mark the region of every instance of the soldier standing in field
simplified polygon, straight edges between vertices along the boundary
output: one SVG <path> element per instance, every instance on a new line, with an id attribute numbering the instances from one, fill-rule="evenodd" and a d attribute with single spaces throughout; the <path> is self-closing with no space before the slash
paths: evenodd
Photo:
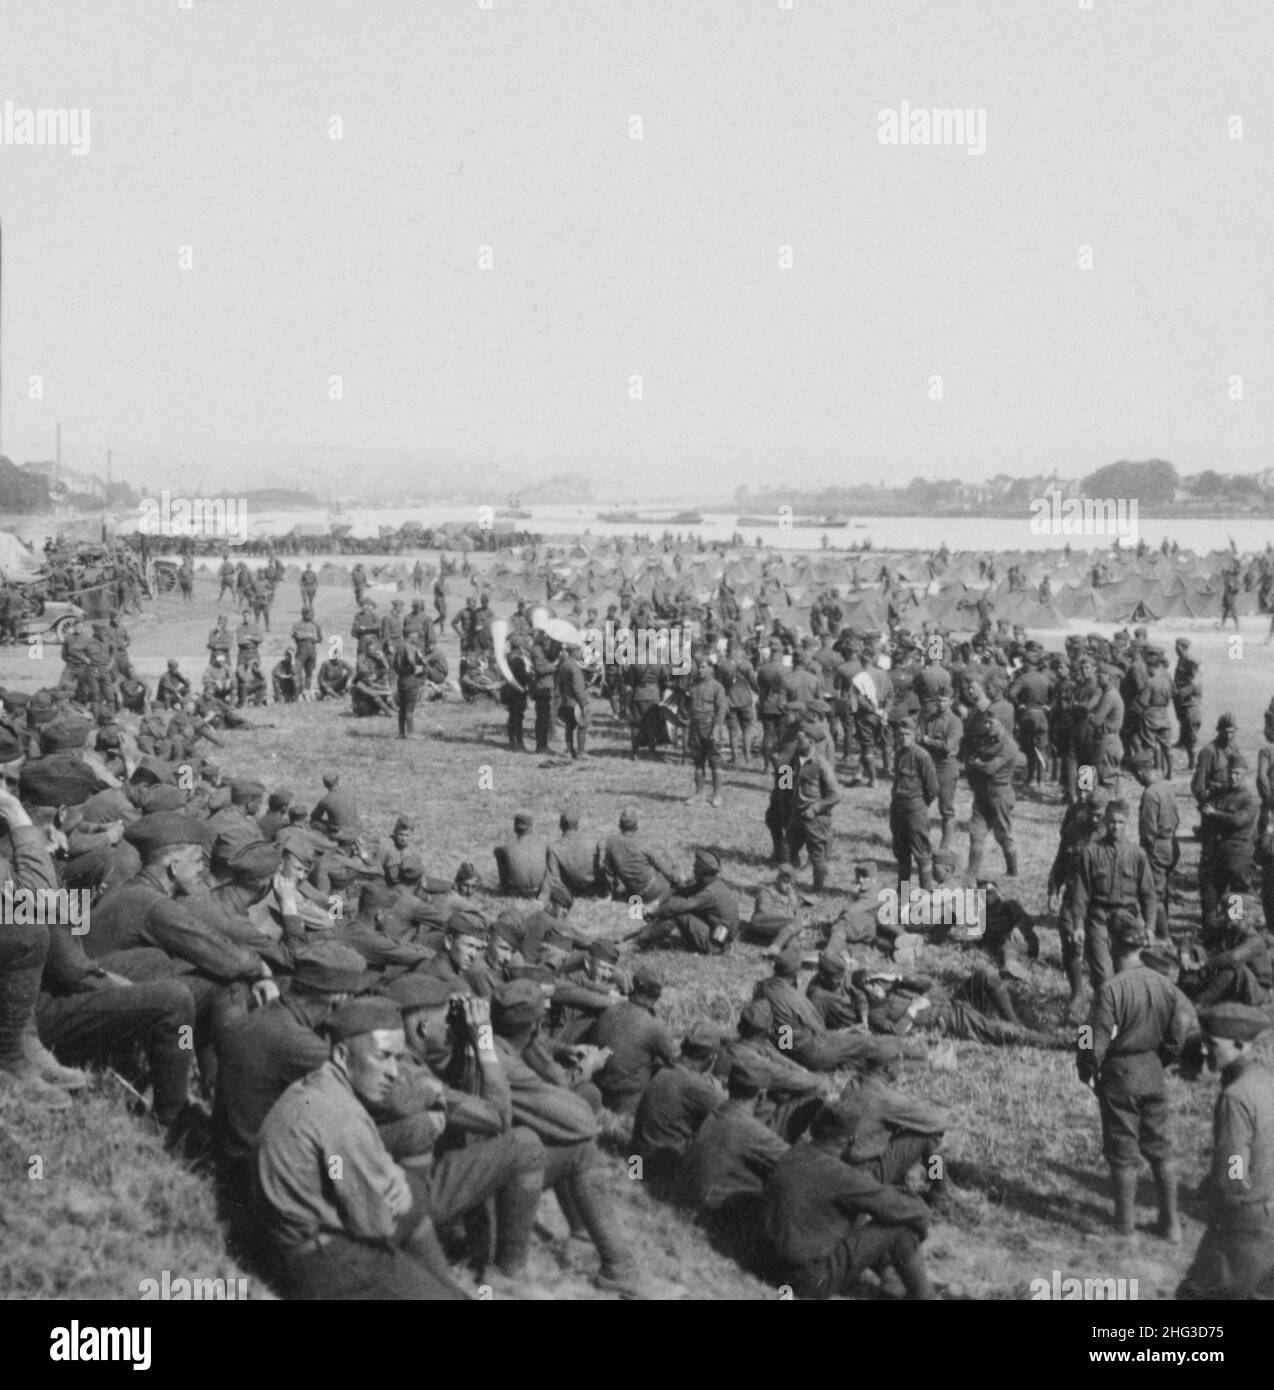
<path id="1" fill-rule="evenodd" d="M 1172 1162 L 1164 1063 L 1178 1058 L 1195 1024 L 1194 1008 L 1163 974 L 1145 965 L 1140 955 L 1146 940 L 1141 922 L 1133 915 L 1119 911 L 1111 921 L 1111 942 L 1117 972 L 1098 989 L 1086 1028 L 1081 1029 L 1077 1058 L 1080 1078 L 1096 1092 L 1100 1106 L 1104 1156 L 1111 1170 L 1117 1234 L 1133 1236 L 1139 1157 L 1148 1159 L 1155 1179 L 1159 1204 L 1158 1234 L 1173 1244 L 1182 1240 L 1177 1208 L 1177 1178 Z"/>
<path id="2" fill-rule="evenodd" d="M 1178 1300 L 1268 1300 L 1274 1291 L 1274 1076 L 1252 1055 L 1256 1041 L 1272 1024 L 1263 1010 L 1231 1002 L 1206 1011 L 1201 1018 L 1209 1067 L 1219 1072 L 1222 1088 L 1214 1109 L 1212 1166 L 1206 1185 L 1209 1202 L 1208 1227 L 1177 1295 Z"/>

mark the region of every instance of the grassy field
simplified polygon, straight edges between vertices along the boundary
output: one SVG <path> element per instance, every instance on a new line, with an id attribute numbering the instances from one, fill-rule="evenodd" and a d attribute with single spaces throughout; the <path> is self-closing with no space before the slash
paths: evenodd
<path id="1" fill-rule="evenodd" d="M 417 815 L 428 872 L 450 875 L 464 858 L 493 879 L 492 845 L 509 832 L 514 811 L 530 811 L 537 835 L 555 834 L 559 811 L 572 806 L 589 836 L 611 833 L 623 805 L 636 807 L 645 833 L 688 872 L 695 848 L 710 847 L 721 856 L 725 880 L 743 892 L 766 878 L 769 841 L 763 822 L 769 782 L 759 772 L 727 771 L 724 808 L 682 804 L 692 781 L 688 765 L 627 760 L 627 734 L 597 707 L 589 763 L 505 751 L 501 707 L 452 699 L 419 708 L 415 740 L 402 744 L 387 719 L 357 720 L 333 705 L 292 705 L 253 712 L 269 729 L 228 735 L 217 759 L 228 772 L 287 787 L 308 806 L 321 794 L 321 773 L 334 769 L 358 796 L 370 827 L 385 838 L 400 811 Z M 1203 1231 L 1194 1189 L 1205 1171 L 1215 1080 L 1170 1083 L 1184 1193 L 1185 1244 L 1174 1250 L 1145 1233 L 1130 1247 L 1108 1237 L 1110 1207 L 1095 1099 L 1077 1080 L 1070 1055 L 959 1044 L 954 1072 L 911 1066 L 898 1084 L 947 1109 L 953 1117 L 944 1147 L 960 1198 L 952 1217 L 935 1225 L 927 1245 L 934 1281 L 952 1297 L 1020 1300 L 1036 1277 L 1136 1277 L 1141 1298 L 1170 1297 Z M 138 1280 L 160 1272 L 230 1276 L 205 1187 L 142 1135 L 104 1082 L 102 1092 L 51 1121 L 2 1112 L 4 1283 L 17 1296 L 137 1297 Z M 619 1141 L 609 1155 L 623 1218 L 645 1268 L 677 1298 L 756 1299 L 777 1296 L 713 1250 L 695 1227 L 626 1178 Z M 1224 708 L 1238 716 L 1240 746 L 1254 758 L 1271 683 L 1263 620 L 1247 619 L 1242 650 L 1215 629 L 1186 629 L 1203 664 L 1206 733 Z M 706 960 L 672 951 L 656 955 L 671 981 L 662 1003 L 674 1029 L 704 1015 L 731 1022 L 768 968 L 758 949 L 740 945 L 730 958 Z M 1056 933 L 1045 913 L 1045 884 L 1062 810 L 1054 787 L 1041 803 L 1020 798 L 1016 820 L 1023 871 L 1018 896 L 1044 923 L 1042 957 L 1030 970 L 1043 1017 L 1060 1024 L 1064 994 Z M 166 596 L 132 626 L 134 663 L 152 682 L 172 655 L 196 682 L 204 664 L 203 641 L 216 613 L 215 584 L 200 577 L 193 606 Z M 832 888 L 842 889 L 855 856 L 890 862 L 886 786 L 848 791 L 837 813 Z M 588 1260 L 574 1268 L 554 1202 L 544 1202 L 545 1236 L 535 1250 L 528 1296 L 592 1299 Z M 42 662 L 5 654 L 0 682 L 26 689 L 53 682 L 60 665 L 52 647 Z M 301 604 L 295 584 L 282 587 L 262 665 L 276 661 Z M 630 926 L 622 904 L 588 902 L 572 914 L 584 928 L 618 936 Z M 326 632 L 349 633 L 352 594 L 322 588 L 316 613 Z M 959 978 L 973 961 L 957 947 L 927 950 L 919 968 L 943 978 Z M 1192 882 L 1198 849 L 1184 842 L 1176 920 L 1198 919 Z M 25 1158 L 32 1153 L 58 1154 L 38 1183 L 25 1176 Z M 1181 774 L 1174 779 L 1186 832 L 1197 819 Z M 961 786 L 957 848 L 963 856 L 970 797 Z M 1148 1171 L 1141 1188 L 1143 1226 L 1154 1218 Z M 1179 630 L 1154 628 L 1151 639 L 1170 645 Z M 998 849 L 990 849 L 989 871 L 1002 869 Z M 1057 649 L 1063 634 L 1037 634 Z M 838 910 L 835 893 L 817 914 Z"/>

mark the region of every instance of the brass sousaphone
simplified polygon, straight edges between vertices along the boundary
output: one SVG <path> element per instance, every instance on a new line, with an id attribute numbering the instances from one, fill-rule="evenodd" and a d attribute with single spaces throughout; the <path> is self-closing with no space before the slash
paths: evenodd
<path id="1" fill-rule="evenodd" d="M 548 607 L 540 605 L 531 610 L 529 618 L 533 630 L 543 631 L 545 635 L 562 645 L 580 644 L 581 636 L 578 629 L 568 621 L 554 617 Z M 498 618 L 491 623 L 491 633 L 496 664 L 504 680 L 520 691 L 524 691 L 524 687 L 515 678 L 508 663 L 507 646 L 510 624 L 508 619 Z"/>

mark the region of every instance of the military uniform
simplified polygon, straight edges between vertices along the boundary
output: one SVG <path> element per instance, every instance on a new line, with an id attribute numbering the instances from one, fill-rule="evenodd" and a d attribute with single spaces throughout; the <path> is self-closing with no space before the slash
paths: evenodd
<path id="1" fill-rule="evenodd" d="M 1083 926 L 1085 958 L 1094 990 L 1099 990 L 1113 975 L 1108 926 L 1115 912 L 1133 913 L 1144 923 L 1155 922 L 1157 914 L 1157 899 L 1153 874 L 1146 853 L 1140 846 L 1124 841 L 1112 844 L 1103 840 L 1088 844 L 1081 852 L 1076 872 L 1070 910 L 1074 921 Z"/>
<path id="2" fill-rule="evenodd" d="M 1169 875 L 1177 863 L 1179 855 L 1177 835 L 1179 812 L 1170 785 L 1161 780 L 1144 787 L 1139 808 L 1139 841 L 1148 858 L 1154 879 L 1157 905 L 1154 927 L 1156 937 L 1166 938 L 1168 934 Z"/>
<path id="3" fill-rule="evenodd" d="M 506 895 L 524 898 L 537 898 L 544 884 L 546 872 L 546 846 L 543 841 L 518 836 L 494 848 L 493 853 L 497 866 L 501 892 Z"/>
<path id="4" fill-rule="evenodd" d="M 1230 894 L 1244 894 L 1251 888 L 1255 873 L 1256 838 L 1260 807 L 1258 796 L 1250 786 L 1228 789 L 1213 796 L 1203 810 L 1203 840 L 1199 868 L 1200 913 L 1205 929 L 1211 925 L 1219 905 Z"/>
<path id="5" fill-rule="evenodd" d="M 611 1048 L 611 1054 L 604 1066 L 593 1076 L 608 1109 L 634 1115 L 642 1095 L 659 1064 L 672 1066 L 678 1060 L 679 1052 L 666 1025 L 654 1016 L 652 1007 L 636 1000 L 622 1000 L 602 1014 L 592 1031 L 590 1042 L 596 1046 Z"/>
<path id="6" fill-rule="evenodd" d="M 1274 1299 L 1274 1077 L 1257 1059 L 1244 1054 L 1221 1073 L 1222 1089 L 1214 1109 L 1212 1166 L 1208 1181 L 1209 1216 L 1207 1229 L 1176 1298 L 1184 1300 Z"/>
<path id="7" fill-rule="evenodd" d="M 792 747 L 779 752 L 774 784 L 766 814 L 766 823 L 771 835 L 775 860 L 781 860 L 784 850 L 793 867 L 799 866 L 801 849 L 808 849 L 815 889 L 825 888 L 832 835 L 832 810 L 842 796 L 832 767 L 812 753 L 802 757 Z"/>
<path id="8" fill-rule="evenodd" d="M 1195 752 L 1202 720 L 1202 685 L 1198 662 L 1179 652 L 1172 680 L 1172 701 L 1178 720 L 1178 744 L 1187 752 L 1188 768 L 1194 769 L 1196 760 Z"/>
<path id="9" fill-rule="evenodd" d="M 695 881 L 682 891 L 675 891 L 656 906 L 646 908 L 645 925 L 637 936 L 638 946 L 647 947 L 660 943 L 674 930 L 678 931 L 686 948 L 701 954 L 721 953 L 727 949 L 738 934 L 739 914 L 736 894 L 712 871 L 703 870 L 697 862 Z"/>
<path id="10" fill-rule="evenodd" d="M 1048 712 L 1053 690 L 1053 681 L 1036 659 L 1028 667 L 1010 686 L 1009 695 L 1016 708 L 1015 736 L 1027 759 L 1026 779 L 1028 787 L 1033 783 L 1038 787 L 1043 787 L 1045 763 L 1044 753 L 1048 740 Z"/>
<path id="11" fill-rule="evenodd" d="M 546 640 L 538 640 L 532 643 L 529 655 L 529 661 L 534 682 L 532 693 L 535 706 L 535 726 L 536 752 L 551 752 L 552 727 L 556 712 L 557 684 L 557 659 L 550 655 L 550 650 Z"/>
<path id="12" fill-rule="evenodd" d="M 301 672 L 301 688 L 306 691 L 310 690 L 313 680 L 317 659 L 317 646 L 323 639 L 322 629 L 312 617 L 304 617 L 292 627 L 291 637 L 296 644 L 296 662 Z"/>
<path id="13" fill-rule="evenodd" d="M 785 669 L 778 657 L 772 657 L 760 666 L 756 673 L 758 698 L 758 717 L 762 727 L 762 757 L 767 763 L 777 749 L 779 734 L 783 722 L 786 703 L 786 694 L 784 688 Z"/>
<path id="14" fill-rule="evenodd" d="M 775 1168 L 790 1145 L 755 1116 L 753 1105 L 733 1098 L 721 1104 L 718 1094 L 719 1107 L 705 1117 L 683 1155 L 677 1185 L 677 1199 L 680 1204 L 708 1214 L 729 1211 L 729 1224 L 737 1224 L 740 1202 L 760 1199 Z"/>
<path id="15" fill-rule="evenodd" d="M 645 844 L 634 831 L 621 831 L 606 838 L 602 851 L 603 870 L 617 892 L 627 896 L 636 896 L 646 903 L 656 902 L 671 891 L 671 883 L 677 879 L 676 872 L 659 853 Z"/>
<path id="16" fill-rule="evenodd" d="M 589 695 L 582 667 L 569 649 L 559 663 L 555 676 L 559 708 L 565 731 L 566 750 L 574 760 L 587 757 L 587 736 L 590 723 Z"/>
<path id="17" fill-rule="evenodd" d="M 949 710 L 934 708 L 920 717 L 916 743 L 932 757 L 937 778 L 937 796 L 941 827 L 941 848 L 949 849 L 954 838 L 955 822 L 955 796 L 959 770 L 958 753 L 964 736 L 964 726 L 960 718 Z"/>
<path id="18" fill-rule="evenodd" d="M 927 1232 L 928 1210 L 922 1199 L 877 1182 L 865 1170 L 844 1164 L 836 1154 L 807 1141 L 794 1146 L 778 1160 L 767 1187 L 763 1234 L 773 1258 L 772 1275 L 803 1299 L 824 1299 L 848 1291 L 866 1269 L 879 1267 L 884 1261 L 892 1262 L 914 1293 L 927 1297 L 927 1288 L 917 1248 Z"/>
<path id="19" fill-rule="evenodd" d="M 914 744 L 897 752 L 890 804 L 890 828 L 899 881 L 909 881 L 914 863 L 920 887 L 925 889 L 932 888 L 932 851 L 929 828 L 929 807 L 939 794 L 938 776 L 932 758 L 924 748 Z"/>
<path id="20" fill-rule="evenodd" d="M 645 1177 L 658 1183 L 667 1181 L 672 1177 L 701 1124 L 724 1103 L 724 1095 L 708 1073 L 681 1062 L 656 1073 L 643 1093 L 637 1107 L 633 1129 L 633 1151 L 643 1159 Z"/>
<path id="21" fill-rule="evenodd" d="M 1081 1079 L 1092 1082 L 1100 1103 L 1104 1154 L 1115 1182 L 1117 1226 L 1125 1235 L 1134 1229 L 1133 1207 L 1139 1154 L 1150 1162 L 1159 1188 L 1161 1216 L 1165 1226 L 1176 1222 L 1176 1179 L 1172 1171 L 1164 1063 L 1178 1058 L 1195 1023 L 1194 1011 L 1186 998 L 1159 972 L 1139 964 L 1122 969 L 1098 989 L 1089 1020 L 1091 1047 L 1080 1046 L 1078 1060 Z"/>
<path id="22" fill-rule="evenodd" d="M 1013 781 L 1019 746 L 1005 732 L 996 739 L 979 743 L 975 755 L 966 761 L 966 776 L 973 793 L 973 806 L 970 820 L 969 877 L 976 878 L 980 872 L 983 850 L 988 832 L 994 836 L 1004 855 L 1007 874 L 1011 877 L 1017 875 L 1017 854 L 1013 836 L 1012 813 L 1015 804 Z"/>

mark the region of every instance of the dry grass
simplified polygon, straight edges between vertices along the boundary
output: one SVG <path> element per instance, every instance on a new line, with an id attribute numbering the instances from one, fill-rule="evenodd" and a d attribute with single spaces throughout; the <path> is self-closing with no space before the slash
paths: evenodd
<path id="1" fill-rule="evenodd" d="M 356 720 L 332 705 L 277 707 L 254 714 L 277 728 L 229 736 L 218 759 L 228 771 L 287 786 L 307 805 L 321 794 L 320 774 L 334 768 L 357 794 L 373 831 L 386 836 L 400 810 L 418 815 L 428 872 L 450 874 L 464 858 L 492 877 L 491 846 L 508 832 L 515 809 L 533 813 L 536 833 L 554 834 L 560 809 L 573 806 L 591 836 L 610 833 L 624 804 L 636 807 L 645 833 L 687 871 L 696 847 L 719 852 L 727 881 L 743 891 L 767 877 L 766 780 L 758 773 L 728 772 L 724 809 L 682 805 L 691 773 L 674 762 L 628 762 L 626 737 L 599 707 L 588 765 L 504 751 L 500 707 L 453 701 L 420 707 L 415 740 L 401 744 L 387 720 Z M 910 1067 L 899 1084 L 950 1110 L 952 1121 L 945 1146 L 953 1180 L 964 1195 L 953 1220 L 935 1225 L 928 1246 L 935 1279 L 952 1294 L 997 1299 L 1026 1298 L 1031 1279 L 1052 1274 L 1138 1278 L 1142 1298 L 1170 1296 L 1201 1235 L 1201 1210 L 1191 1194 L 1205 1170 L 1214 1082 L 1171 1083 L 1176 1132 L 1184 1182 L 1185 1245 L 1176 1251 L 1144 1234 L 1133 1251 L 1118 1247 L 1107 1235 L 1109 1206 L 1095 1100 L 1077 1080 L 1069 1055 L 959 1044 L 957 1071 Z M 8 1118 L 17 1149 L 59 1154 L 42 1184 L 30 1183 L 7 1161 L 3 1198 L 5 1284 L 21 1296 L 135 1297 L 138 1280 L 163 1268 L 227 1275 L 206 1187 L 141 1139 L 114 1099 L 94 1097 L 58 1119 Z M 776 1297 L 710 1248 L 696 1228 L 628 1179 L 612 1142 L 610 1157 L 623 1216 L 646 1268 L 676 1296 L 713 1299 Z M 1255 754 L 1271 665 L 1261 620 L 1249 619 L 1244 631 L 1256 640 L 1238 660 L 1227 655 L 1232 636 L 1196 629 L 1191 634 L 1204 666 L 1206 729 L 1226 707 L 1238 714 L 1241 746 Z M 657 955 L 669 977 L 663 1010 L 675 1029 L 705 1014 L 730 1022 L 767 968 L 756 948 L 740 947 L 730 958 L 703 960 L 672 951 Z M 212 624 L 214 586 L 201 579 L 191 612 L 169 598 L 134 628 L 134 661 L 152 680 L 172 654 L 195 679 L 203 667 L 203 638 Z M 1042 915 L 1061 802 L 1051 787 L 1043 803 L 1020 799 L 1017 818 L 1023 870 L 1019 894 L 1028 910 Z M 889 860 L 886 788 L 849 791 L 837 814 L 837 887 L 854 855 Z M 585 1271 L 568 1267 L 561 1215 L 546 1201 L 545 1218 L 553 1235 L 536 1247 L 530 1293 L 570 1299 L 595 1298 Z M 1046 1020 L 1060 1023 L 1063 992 L 1056 933 L 1047 928 L 1032 978 Z M 590 901 L 575 909 L 580 927 L 618 936 L 629 926 L 623 905 Z M 273 663 L 299 610 L 299 593 L 293 584 L 283 589 L 263 658 Z M 326 631 L 348 633 L 352 595 L 323 588 L 317 611 Z M 971 961 L 953 946 L 926 953 L 924 970 L 957 978 Z M 11 656 L 4 663 L 4 682 L 32 688 L 52 678 Z M 1182 776 L 1175 781 L 1186 831 L 1196 820 Z M 1198 849 L 1186 841 L 1180 883 L 1191 884 Z M 1153 1216 L 1149 1180 L 1142 1186 L 1143 1223 Z M 964 825 L 970 797 L 963 788 L 956 808 Z M 1178 631 L 1155 629 L 1153 639 L 1169 644 Z M 491 769 L 493 788 L 480 789 L 482 769 Z"/>

